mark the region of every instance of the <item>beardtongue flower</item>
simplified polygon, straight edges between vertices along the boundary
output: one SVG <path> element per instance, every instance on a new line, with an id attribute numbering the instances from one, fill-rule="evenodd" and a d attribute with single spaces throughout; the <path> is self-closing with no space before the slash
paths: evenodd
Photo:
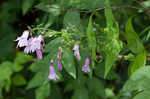
<path id="1" fill-rule="evenodd" d="M 57 75 L 53 66 L 53 60 L 51 60 L 49 68 L 49 72 L 50 72 L 48 76 L 48 78 L 52 80 L 56 80 L 59 79 L 59 76 Z"/>
<path id="2" fill-rule="evenodd" d="M 18 37 L 15 41 L 18 41 L 17 47 L 23 47 L 28 45 L 28 40 L 27 40 L 29 35 L 29 31 L 27 30 L 25 30 L 22 35 L 23 36 Z"/>
<path id="3" fill-rule="evenodd" d="M 57 60 L 58 70 L 62 71 L 60 70 L 62 70 L 61 58 L 62 50 L 60 46 L 59 51 L 57 56 Z"/>
<path id="4" fill-rule="evenodd" d="M 90 72 L 90 66 L 89 68 L 90 60 L 90 56 L 88 56 L 85 61 L 85 63 L 82 67 L 82 71 L 86 72 Z"/>
<path id="5" fill-rule="evenodd" d="M 42 59 L 42 51 L 40 49 L 36 49 L 37 60 L 38 59 Z"/>
<path id="6" fill-rule="evenodd" d="M 77 41 L 74 46 L 73 51 L 74 49 L 74 54 L 77 58 L 79 61 L 81 58 L 79 50 L 79 46 L 78 41 Z"/>
<path id="7" fill-rule="evenodd" d="M 42 57 L 43 45 L 40 43 L 43 41 L 43 37 L 44 36 L 40 35 L 37 37 L 31 37 L 28 41 L 28 43 L 24 50 L 25 53 L 31 53 L 36 51 L 37 57 L 37 59 L 42 59 Z"/>

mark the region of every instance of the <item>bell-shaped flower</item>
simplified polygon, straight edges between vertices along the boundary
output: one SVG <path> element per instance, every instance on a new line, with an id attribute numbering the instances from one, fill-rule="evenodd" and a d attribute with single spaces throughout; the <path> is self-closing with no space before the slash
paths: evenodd
<path id="1" fill-rule="evenodd" d="M 17 47 L 23 47 L 28 45 L 28 40 L 27 40 L 29 35 L 29 31 L 27 30 L 25 30 L 22 35 L 23 36 L 18 37 L 15 41 L 18 41 Z"/>
<path id="2" fill-rule="evenodd" d="M 42 59 L 42 51 L 40 49 L 36 49 L 37 60 L 38 59 Z"/>
<path id="3" fill-rule="evenodd" d="M 42 59 L 42 57 L 43 45 L 40 43 L 43 41 L 43 37 L 44 36 L 40 35 L 37 37 L 33 37 L 29 38 L 28 43 L 24 50 L 25 53 L 32 53 L 36 51 L 37 57 L 37 59 Z"/>
<path id="4" fill-rule="evenodd" d="M 59 79 L 59 76 L 57 75 L 53 66 L 53 60 L 51 60 L 49 68 L 49 72 L 50 72 L 48 76 L 48 78 L 52 80 L 56 80 Z"/>
<path id="5" fill-rule="evenodd" d="M 79 46 L 78 41 L 77 41 L 74 46 L 73 51 L 74 49 L 74 54 L 77 58 L 79 61 L 81 58 L 79 50 Z"/>
<path id="6" fill-rule="evenodd" d="M 90 72 L 90 66 L 89 68 L 90 60 L 90 56 L 88 56 L 85 61 L 85 63 L 82 67 L 82 71 L 86 72 Z"/>

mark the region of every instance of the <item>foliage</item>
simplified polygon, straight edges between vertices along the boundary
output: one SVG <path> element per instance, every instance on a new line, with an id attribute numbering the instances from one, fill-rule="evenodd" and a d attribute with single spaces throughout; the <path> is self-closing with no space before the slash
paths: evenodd
<path id="1" fill-rule="evenodd" d="M 0 1 L 1 4 L 0 9 L 0 33 L 1 31 L 0 42 L 1 47 L 0 52 L 0 99 L 148 99 L 150 96 L 150 89 L 148 85 L 150 82 L 149 76 L 150 70 L 149 66 L 150 62 L 149 54 L 150 48 L 149 40 L 150 36 L 150 28 L 149 24 L 150 16 L 150 0 L 100 0 L 20 0 L 8 0 L 6 1 Z M 42 35 L 43 39 L 40 43 L 40 50 L 43 56 L 42 59 L 36 59 L 35 57 L 37 53 L 27 54 L 23 53 L 24 48 L 29 47 L 29 39 L 38 37 Z M 27 38 L 27 44 L 22 48 L 15 45 L 20 44 L 14 40 L 21 36 L 24 30 L 29 30 L 30 34 Z M 52 64 L 54 74 L 59 77 L 56 79 L 52 79 L 48 76 L 53 72 L 49 69 Z M 58 67 L 61 62 L 62 68 L 62 72 Z M 34 53 L 34 50 L 30 51 Z M 37 41 L 36 44 L 40 41 Z"/>

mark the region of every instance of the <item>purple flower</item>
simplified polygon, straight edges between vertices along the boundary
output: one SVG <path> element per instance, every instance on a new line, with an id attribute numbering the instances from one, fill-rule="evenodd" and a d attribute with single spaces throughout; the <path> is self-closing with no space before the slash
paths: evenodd
<path id="1" fill-rule="evenodd" d="M 30 37 L 28 41 L 28 43 L 24 50 L 25 53 L 31 53 L 36 51 L 37 57 L 37 59 L 42 59 L 42 57 L 43 45 L 40 43 L 43 41 L 43 37 L 44 36 L 40 35 L 37 37 Z"/>
<path id="2" fill-rule="evenodd" d="M 42 51 L 40 49 L 36 49 L 37 60 L 38 59 L 42 59 Z"/>
<path id="3" fill-rule="evenodd" d="M 85 63 L 82 67 L 82 71 L 86 72 L 90 72 L 90 66 L 89 68 L 90 60 L 90 56 L 88 56 L 85 61 Z"/>
<path id="4" fill-rule="evenodd" d="M 29 35 L 29 31 L 27 30 L 25 30 L 22 35 L 23 36 L 18 37 L 15 41 L 18 41 L 17 48 L 18 46 L 21 47 L 27 46 L 28 42 L 28 40 L 27 40 Z"/>
<path id="5" fill-rule="evenodd" d="M 79 51 L 79 46 L 78 41 L 77 41 L 74 46 L 73 51 L 74 49 L 74 54 L 77 58 L 79 61 L 81 59 Z"/>
<path id="6" fill-rule="evenodd" d="M 61 47 L 59 47 L 59 51 L 57 56 L 57 60 L 58 70 L 60 70 L 61 72 L 62 68 L 61 59 L 62 51 Z"/>
<path id="7" fill-rule="evenodd" d="M 57 75 L 53 66 L 53 60 L 51 60 L 49 68 L 50 74 L 49 72 L 48 78 L 52 80 L 55 80 L 59 79 L 59 76 Z"/>

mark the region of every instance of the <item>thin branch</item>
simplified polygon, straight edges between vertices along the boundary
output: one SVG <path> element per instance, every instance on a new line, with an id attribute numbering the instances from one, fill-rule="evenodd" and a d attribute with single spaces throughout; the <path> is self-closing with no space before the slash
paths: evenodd
<path id="1" fill-rule="evenodd" d="M 92 10 L 80 10 L 76 9 L 64 8 L 58 8 L 50 6 L 48 7 L 50 8 L 57 9 L 63 11 L 68 11 L 69 10 L 74 12 L 87 13 L 92 13 L 90 12 L 97 10 L 95 11 L 100 11 L 105 9 L 108 8 L 113 9 L 117 9 L 128 8 L 140 10 L 147 10 L 145 11 L 150 10 L 150 8 L 142 7 L 137 7 L 128 5 L 124 5 L 122 6 L 109 6 L 101 8 L 97 8 Z"/>

